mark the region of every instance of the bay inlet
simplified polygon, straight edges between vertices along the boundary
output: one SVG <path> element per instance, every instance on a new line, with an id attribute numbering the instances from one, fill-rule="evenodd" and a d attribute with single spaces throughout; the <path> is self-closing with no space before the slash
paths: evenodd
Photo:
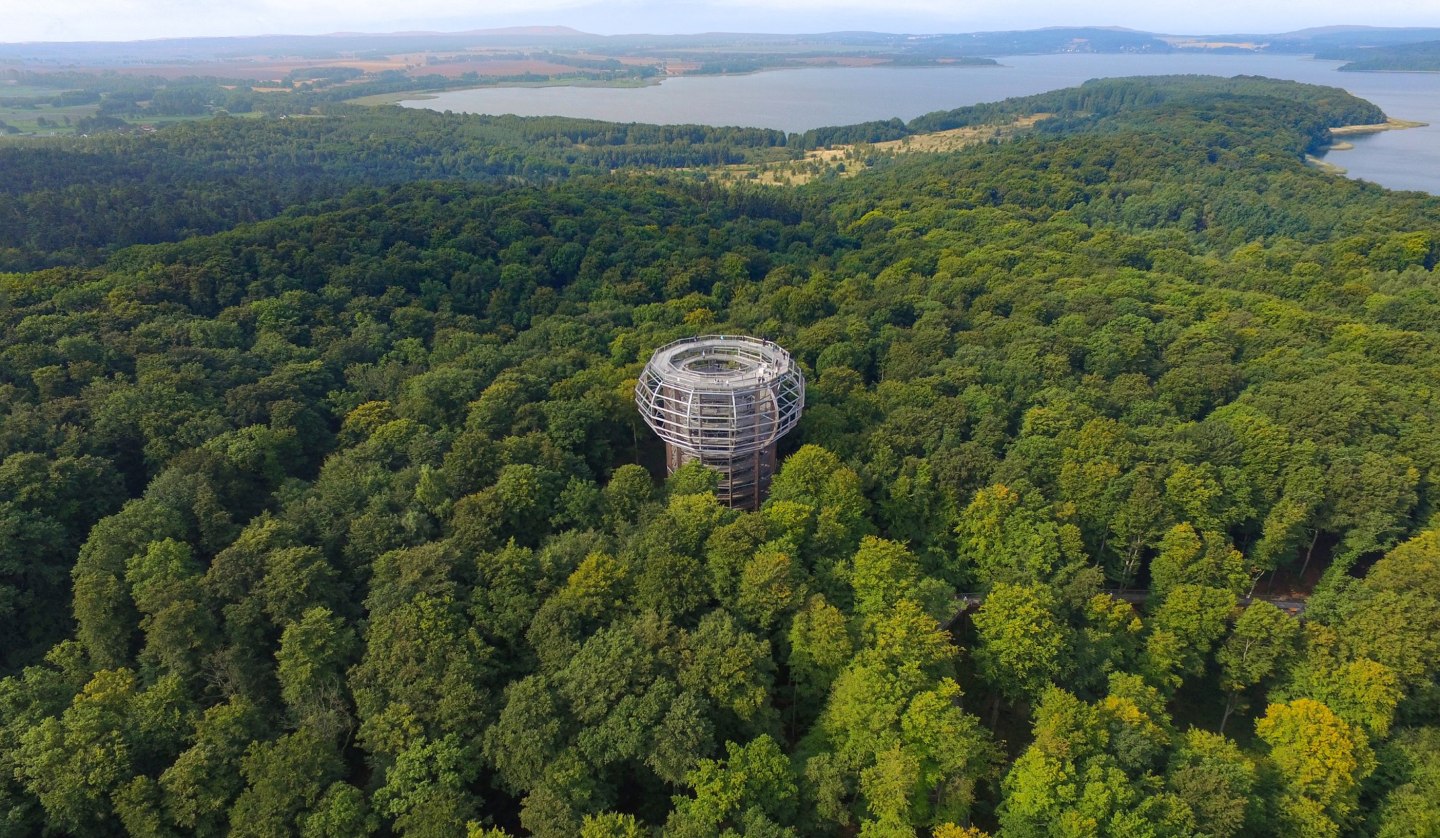
<path id="1" fill-rule="evenodd" d="M 1257 75 L 1341 87 L 1380 106 L 1392 119 L 1428 123 L 1422 127 L 1345 136 L 1348 146 L 1325 154 L 1325 161 L 1344 169 L 1350 176 L 1392 188 L 1440 193 L 1440 73 L 1341 73 L 1337 62 L 1290 55 L 1178 54 L 1150 55 L 1068 54 L 1005 57 L 994 67 L 893 68 L 885 67 L 792 69 L 741 75 L 675 77 L 651 86 L 618 88 L 586 86 L 492 87 L 442 92 L 426 98 L 399 102 L 402 106 L 469 113 L 580 117 L 620 122 L 749 126 L 799 132 L 818 127 L 897 118 L 908 120 L 921 114 L 1074 86 L 1094 78 L 1176 74 Z"/>

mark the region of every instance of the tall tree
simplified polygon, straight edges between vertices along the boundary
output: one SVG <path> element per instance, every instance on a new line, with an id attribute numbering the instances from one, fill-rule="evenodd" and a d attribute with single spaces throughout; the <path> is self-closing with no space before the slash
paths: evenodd
<path id="1" fill-rule="evenodd" d="M 1061 674 L 1066 647 L 1065 634 L 1055 616 L 1056 601 L 1047 588 L 1037 585 L 1017 585 L 1001 582 L 992 588 L 974 618 L 979 643 L 975 652 L 976 662 L 995 696 L 992 712 L 993 726 L 1002 696 L 1012 701 L 1034 700 Z"/>
<path id="2" fill-rule="evenodd" d="M 1374 757 L 1364 733 L 1341 719 L 1322 703 L 1302 698 L 1282 704 L 1272 704 L 1256 725 L 1257 736 L 1269 746 L 1271 758 L 1279 769 L 1285 794 L 1280 803 L 1280 816 L 1290 829 L 1316 830 L 1308 834 L 1337 834 L 1356 807 L 1360 783 L 1375 767 Z"/>
<path id="3" fill-rule="evenodd" d="M 1274 605 L 1256 600 L 1243 611 L 1230 634 L 1217 653 L 1216 659 L 1221 669 L 1221 686 L 1228 694 L 1219 729 L 1222 733 L 1230 716 L 1240 703 L 1245 693 L 1269 678 L 1280 673 L 1295 653 L 1300 631 L 1299 624 Z"/>

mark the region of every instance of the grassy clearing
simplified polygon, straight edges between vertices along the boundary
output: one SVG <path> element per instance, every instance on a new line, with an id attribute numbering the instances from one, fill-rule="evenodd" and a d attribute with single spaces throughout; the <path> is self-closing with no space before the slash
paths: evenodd
<path id="1" fill-rule="evenodd" d="M 392 105 L 402 101 L 426 100 L 436 98 L 434 93 L 418 91 L 401 92 L 376 94 L 347 100 L 347 104 L 370 106 Z"/>
<path id="2" fill-rule="evenodd" d="M 96 112 L 98 106 L 93 104 L 59 107 L 44 105 L 25 107 L 0 107 L 0 121 L 19 130 L 23 134 L 33 134 L 46 135 L 60 133 L 68 133 L 73 130 L 74 124 Z"/>
<path id="3" fill-rule="evenodd" d="M 947 153 L 991 140 L 1005 139 L 1030 130 L 1037 122 L 1052 115 L 1041 113 L 1021 117 L 1009 123 L 974 126 L 916 135 L 893 141 L 836 146 L 813 150 L 798 158 L 786 158 L 723 167 L 709 171 L 711 177 L 726 183 L 747 182 L 765 185 L 798 186 L 823 177 L 851 177 L 871 167 L 883 159 L 909 153 Z"/>
<path id="4" fill-rule="evenodd" d="M 39 106 L 26 108 L 0 107 L 0 122 L 17 129 L 19 133 L 12 133 L 0 129 L 0 139 L 26 137 L 66 136 L 75 134 L 80 121 L 95 114 L 98 106 L 92 104 L 64 107 Z M 180 122 L 204 121 L 215 118 L 214 114 L 207 113 L 202 115 L 129 117 L 124 119 L 130 126 L 158 126 Z M 240 118 L 259 118 L 263 115 L 258 113 L 231 113 L 230 116 Z"/>
<path id="5" fill-rule="evenodd" d="M 75 89 L 21 84 L 0 84 L 0 97 L 48 97 L 57 95 Z"/>

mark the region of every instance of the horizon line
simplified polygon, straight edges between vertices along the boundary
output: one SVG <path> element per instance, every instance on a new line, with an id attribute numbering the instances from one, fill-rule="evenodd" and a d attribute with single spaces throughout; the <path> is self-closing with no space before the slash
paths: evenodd
<path id="1" fill-rule="evenodd" d="M 378 31 L 346 30 L 319 33 L 287 32 L 280 31 L 254 34 L 232 35 L 203 34 L 158 36 L 153 38 L 0 41 L 0 46 L 11 47 L 58 45 L 143 45 L 205 40 L 228 41 L 294 38 L 375 38 L 398 37 L 497 36 L 569 38 L 633 38 L 642 37 L 667 38 L 722 36 L 788 36 L 792 37 L 865 34 L 899 36 L 947 36 L 1034 32 L 1071 29 L 1120 31 L 1162 37 L 1292 36 L 1306 33 L 1344 31 L 1390 31 L 1414 29 L 1440 30 L 1440 25 L 1414 25 L 1382 26 L 1358 24 L 1331 24 L 1274 32 L 1217 31 L 1192 32 L 1148 30 L 1114 24 L 1062 24 L 1017 28 L 929 31 L 893 31 L 857 28 L 807 31 L 711 30 L 687 32 L 632 32 L 602 33 L 583 30 L 564 24 L 530 24 L 460 29 L 409 29 Z"/>

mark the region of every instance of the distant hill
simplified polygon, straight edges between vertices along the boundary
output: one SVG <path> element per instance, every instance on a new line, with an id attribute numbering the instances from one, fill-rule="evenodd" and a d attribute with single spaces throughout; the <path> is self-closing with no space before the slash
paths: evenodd
<path id="1" fill-rule="evenodd" d="M 1248 33 L 1212 35 L 1195 39 L 1227 43 L 1256 43 L 1259 51 L 1302 54 L 1407 44 L 1440 39 L 1440 28 L 1426 27 L 1395 27 L 1334 26 L 1304 29 L 1286 33 Z"/>
<path id="2" fill-rule="evenodd" d="M 480 35 L 499 35 L 571 37 L 579 36 L 590 37 L 595 36 L 567 26 L 515 26 L 489 29 L 473 30 L 463 34 Z"/>
<path id="3" fill-rule="evenodd" d="M 1316 55 L 1320 58 L 1349 61 L 1339 69 L 1346 72 L 1433 72 L 1440 71 L 1440 39 L 1422 42 L 1388 46 L 1332 50 Z"/>
<path id="4" fill-rule="evenodd" d="M 1292 32 L 1201 35 L 1161 34 L 1111 27 L 1055 27 L 1027 30 L 934 34 L 843 31 L 800 34 L 720 32 L 662 35 L 647 34 L 599 35 L 564 26 L 523 26 L 451 32 L 416 31 L 385 33 L 340 32 L 323 35 L 283 35 L 178 38 L 125 42 L 49 42 L 0 44 L 0 62 L 34 67 L 101 68 L 112 66 L 220 62 L 260 57 L 311 60 L 465 52 L 479 50 L 568 50 L 603 54 L 674 58 L 684 62 L 745 59 L 756 65 L 772 66 L 765 56 L 849 53 L 902 62 L 1025 54 L 1086 53 L 1158 53 L 1185 50 L 1344 54 L 1349 58 L 1355 50 L 1406 47 L 1440 40 L 1440 28 L 1323 27 Z M 704 57 L 684 54 L 697 49 L 708 52 Z"/>
<path id="5" fill-rule="evenodd" d="M 57 66 L 97 66 L 175 62 L 223 61 L 257 56 L 318 59 L 355 55 L 452 52 L 483 48 L 588 49 L 613 54 L 638 51 L 657 52 L 701 49 L 751 53 L 779 48 L 815 50 L 882 50 L 888 54 L 931 56 L 939 54 L 980 56 L 1075 52 L 1169 52 L 1169 45 L 1151 34 L 1105 27 L 1069 27 L 1018 31 L 928 35 L 870 32 L 843 32 L 793 34 L 718 32 L 670 35 L 644 34 L 601 36 L 562 26 L 535 26 L 453 32 L 337 33 L 322 35 L 282 35 L 178 38 L 125 42 L 68 42 L 0 43 L 0 61 Z"/>
<path id="6" fill-rule="evenodd" d="M 1171 52 L 1172 46 L 1153 34 L 1110 27 L 1054 27 L 1034 30 L 1004 31 L 932 36 L 928 41 L 932 44 L 961 50 L 976 55 L 1000 55 L 1079 52 L 1096 53 Z"/>
<path id="7" fill-rule="evenodd" d="M 604 38 L 565 27 L 546 26 L 472 30 L 461 32 L 339 33 L 321 35 L 283 35 L 177 38 L 122 42 L 64 42 L 0 43 L 0 61 L 38 61 L 96 63 L 178 60 L 212 60 L 254 55 L 312 57 L 325 57 L 338 53 L 446 51 L 477 47 L 518 47 L 556 44 L 563 42 L 593 42 Z"/>

